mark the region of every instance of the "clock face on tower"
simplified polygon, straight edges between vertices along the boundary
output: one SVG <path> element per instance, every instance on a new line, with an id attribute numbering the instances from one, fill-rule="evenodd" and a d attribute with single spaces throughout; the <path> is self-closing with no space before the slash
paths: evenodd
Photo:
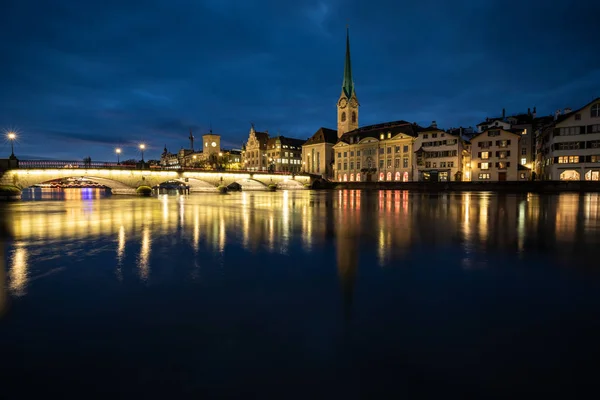
<path id="1" fill-rule="evenodd" d="M 216 145 L 216 142 L 213 142 L 211 143 L 212 147 L 216 147 L 217 143 Z"/>
<path id="2" fill-rule="evenodd" d="M 351 99 L 350 103 L 352 107 L 357 107 L 358 104 L 356 100 L 354 98 L 352 99 Z"/>
<path id="3" fill-rule="evenodd" d="M 339 106 L 342 108 L 345 108 L 347 105 L 347 100 L 346 98 L 342 98 L 339 102 Z"/>

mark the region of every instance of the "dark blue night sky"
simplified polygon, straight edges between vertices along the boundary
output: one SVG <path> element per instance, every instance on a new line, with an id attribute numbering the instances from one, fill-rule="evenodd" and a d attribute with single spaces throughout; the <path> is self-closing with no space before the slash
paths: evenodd
<path id="1" fill-rule="evenodd" d="M 401 119 L 426 125 L 435 119 L 442 128 L 475 125 L 487 116 L 501 115 L 503 106 L 509 115 L 536 106 L 539 114 L 551 114 L 558 108 L 578 108 L 600 95 L 599 2 L 579 1 L 403 1 L 326 0 L 322 1 L 238 0 L 101 0 L 70 1 L 8 0 L 0 12 L 2 66 L 0 70 L 0 129 L 20 132 L 15 151 L 21 158 L 79 159 L 89 155 L 95 160 L 112 160 L 116 145 L 124 148 L 123 158 L 139 157 L 135 147 L 142 141 L 149 146 L 146 158 L 158 158 L 165 143 L 173 152 L 186 145 L 190 127 L 197 137 L 211 129 L 222 136 L 223 146 L 240 148 L 253 121 L 257 129 L 307 139 L 321 126 L 336 128 L 336 102 L 341 91 L 347 23 L 349 24 L 354 78 L 361 107 L 359 121 L 361 125 Z M 0 139 L 0 152 L 10 154 L 10 143 Z"/>

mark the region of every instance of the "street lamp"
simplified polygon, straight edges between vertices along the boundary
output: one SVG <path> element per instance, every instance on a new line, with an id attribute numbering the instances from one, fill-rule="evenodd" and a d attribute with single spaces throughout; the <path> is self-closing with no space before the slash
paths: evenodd
<path id="1" fill-rule="evenodd" d="M 146 146 L 144 145 L 146 144 L 140 144 L 139 147 L 141 151 L 142 160 L 142 164 L 144 161 L 144 150 Z"/>
<path id="2" fill-rule="evenodd" d="M 120 165 L 120 155 L 122 150 L 120 148 L 116 148 L 115 151 L 117 155 L 117 161 L 118 159 L 117 165 Z"/>
<path id="3" fill-rule="evenodd" d="M 15 133 L 11 131 L 12 132 L 8 132 L 7 137 L 10 140 L 11 144 L 11 158 L 15 158 L 14 151 L 14 140 L 16 139 L 16 135 Z"/>

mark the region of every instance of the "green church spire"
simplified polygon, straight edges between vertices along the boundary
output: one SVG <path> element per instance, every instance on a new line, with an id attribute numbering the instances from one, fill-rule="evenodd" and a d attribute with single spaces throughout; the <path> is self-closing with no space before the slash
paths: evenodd
<path id="1" fill-rule="evenodd" d="M 350 54 L 349 33 L 349 29 L 347 26 L 346 56 L 345 59 L 344 76 L 342 88 L 344 93 L 349 100 L 354 93 L 354 83 L 352 78 L 351 61 Z"/>

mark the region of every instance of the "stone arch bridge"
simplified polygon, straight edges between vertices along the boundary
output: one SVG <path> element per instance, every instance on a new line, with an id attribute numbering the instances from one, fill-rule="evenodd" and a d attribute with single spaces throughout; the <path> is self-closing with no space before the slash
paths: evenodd
<path id="1" fill-rule="evenodd" d="M 242 190 L 268 190 L 269 185 L 274 184 L 280 189 L 305 189 L 307 184 L 311 184 L 314 179 L 312 175 L 306 174 L 291 175 L 274 173 L 241 171 L 215 171 L 140 169 L 112 167 L 67 168 L 29 168 L 23 166 L 24 162 L 18 168 L 0 171 L 0 185 L 11 185 L 22 189 L 61 178 L 83 178 L 111 188 L 113 194 L 135 194 L 136 189 L 140 186 L 148 186 L 152 187 L 170 181 L 177 181 L 188 185 L 191 192 L 216 192 L 219 185 L 228 186 L 235 183 L 239 184 Z"/>

